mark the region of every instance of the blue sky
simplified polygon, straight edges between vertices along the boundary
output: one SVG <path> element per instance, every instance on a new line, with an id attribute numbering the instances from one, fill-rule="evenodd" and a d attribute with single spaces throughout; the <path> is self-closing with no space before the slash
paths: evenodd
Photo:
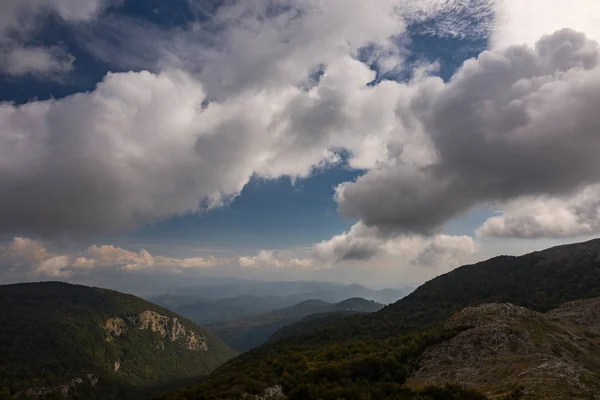
<path id="1" fill-rule="evenodd" d="M 86 0 L 76 4 L 33 0 L 0 6 L 8 18 L 0 19 L 0 46 L 5 56 L 0 68 L 0 162 L 0 190 L 11 194 L 0 203 L 3 243 L 0 256 L 5 281 L 53 278 L 90 282 L 107 272 L 178 274 L 192 280 L 206 274 L 271 279 L 313 279 L 385 285 L 415 284 L 459 265 L 503 253 L 518 254 L 555 244 L 586 239 L 600 233 L 600 176 L 595 175 L 593 118 L 584 113 L 593 101 L 569 86 L 587 78 L 594 94 L 598 5 L 582 0 L 579 8 L 560 0 L 543 10 L 540 0 L 525 5 L 515 0 L 426 1 L 324 2 L 317 0 L 289 0 L 275 7 L 268 0 L 226 3 L 198 0 Z M 540 80 L 551 80 L 567 90 L 555 98 L 566 101 L 560 111 L 577 123 L 567 126 L 551 122 L 559 103 L 535 102 L 541 93 L 550 100 L 555 93 Z M 558 160 L 577 160 L 561 170 Z M 536 21 L 523 25 L 535 10 Z"/>

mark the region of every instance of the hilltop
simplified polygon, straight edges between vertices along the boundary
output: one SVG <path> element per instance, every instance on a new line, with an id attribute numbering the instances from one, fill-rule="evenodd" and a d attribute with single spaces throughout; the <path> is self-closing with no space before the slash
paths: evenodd
<path id="1" fill-rule="evenodd" d="M 452 330 L 460 326 L 470 327 L 450 340 L 428 348 L 423 355 L 419 370 L 407 381 L 408 386 L 419 387 L 429 384 L 456 383 L 473 387 L 492 398 L 500 398 L 517 390 L 522 393 L 522 399 L 595 399 L 600 391 L 600 332 L 597 328 L 600 323 L 600 299 L 594 299 L 590 302 L 577 301 L 565 304 L 556 309 L 544 314 L 508 303 L 495 303 L 466 308 L 449 319 L 443 328 Z"/>

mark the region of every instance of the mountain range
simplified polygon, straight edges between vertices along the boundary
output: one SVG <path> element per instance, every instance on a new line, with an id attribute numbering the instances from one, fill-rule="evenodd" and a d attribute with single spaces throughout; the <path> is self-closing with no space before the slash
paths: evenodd
<path id="1" fill-rule="evenodd" d="M 246 317 L 234 320 L 206 326 L 220 339 L 237 351 L 245 352 L 264 343 L 274 334 L 281 329 L 306 317 L 315 314 L 326 314 L 343 312 L 346 316 L 356 314 L 374 312 L 383 308 L 383 304 L 359 298 L 352 298 L 333 304 L 319 300 L 307 300 L 292 306 L 276 310 L 263 314 Z"/>
<path id="2" fill-rule="evenodd" d="M 169 292 L 147 296 L 148 300 L 161 305 L 189 318 L 200 324 L 219 324 L 292 306 L 308 300 L 319 300 L 329 303 L 337 303 L 352 298 L 361 298 L 384 304 L 391 304 L 411 292 L 413 288 L 390 289 L 374 290 L 357 284 L 349 285 L 340 285 L 324 282 L 263 282 L 236 280 L 231 282 L 191 286 L 178 289 L 176 293 Z"/>
<path id="3" fill-rule="evenodd" d="M 262 314 L 263 327 L 294 317 L 297 321 L 278 330 L 266 343 L 239 355 L 201 326 L 162 307 L 136 297 L 109 290 L 54 282 L 0 286 L 0 398 L 119 399 L 155 397 L 162 400 L 219 399 L 290 399 L 513 400 L 598 399 L 600 385 L 600 239 L 588 242 L 557 247 L 517 257 L 503 256 L 459 268 L 425 283 L 406 297 L 375 312 L 381 305 L 357 298 L 335 305 L 316 299 Z M 249 332 L 255 327 L 250 316 L 241 332 Z"/>
<path id="4" fill-rule="evenodd" d="M 559 399 L 548 388 L 557 387 L 564 379 L 571 379 L 564 392 L 572 399 L 595 399 L 600 390 L 596 373 L 598 364 L 597 335 L 592 328 L 600 324 L 599 301 L 589 300 L 580 311 L 567 302 L 600 297 L 600 239 L 587 242 L 557 247 L 517 257 L 500 256 L 477 264 L 464 266 L 426 282 L 405 298 L 374 313 L 338 319 L 317 325 L 315 329 L 284 336 L 241 355 L 221 367 L 200 385 L 180 390 L 162 398 L 171 400 L 178 399 L 238 398 L 244 395 L 260 395 L 276 389 L 278 395 L 272 398 L 311 399 L 365 398 L 378 399 Z M 422 384 L 449 385 L 425 394 Z M 473 388 L 475 392 L 457 393 L 456 383 Z M 521 362 L 524 354 L 528 356 L 526 364 Z"/>

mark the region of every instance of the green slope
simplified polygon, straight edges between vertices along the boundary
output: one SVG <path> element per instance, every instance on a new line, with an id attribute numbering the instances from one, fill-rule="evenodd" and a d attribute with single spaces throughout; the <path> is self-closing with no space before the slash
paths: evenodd
<path id="1" fill-rule="evenodd" d="M 463 308 L 484 303 L 497 303 L 508 302 L 541 312 L 545 312 L 571 300 L 600 297 L 600 238 L 586 242 L 554 247 L 543 251 L 535 252 L 518 257 L 502 256 L 472 265 L 464 266 L 436 278 L 422 285 L 407 297 L 366 318 L 365 324 L 378 326 L 377 334 L 388 335 L 392 332 L 410 331 L 442 321 Z M 373 335 L 373 331 L 367 329 L 356 333 Z"/>
<path id="2" fill-rule="evenodd" d="M 74 382 L 69 389 L 70 395 L 78 393 L 79 398 L 128 398 L 153 393 L 191 379 L 196 379 L 209 373 L 236 353 L 205 330 L 167 310 L 134 296 L 109 290 L 54 282 L 0 286 L 0 385 L 3 395 L 43 393 L 45 397 L 51 397 L 58 386 Z M 107 321 L 121 321 L 121 331 L 107 331 Z"/>
<path id="3" fill-rule="evenodd" d="M 363 314 L 366 312 L 354 311 L 330 311 L 319 313 L 311 314 L 303 318 L 299 321 L 290 324 L 283 327 L 276 332 L 268 339 L 267 343 L 289 338 L 300 335 L 305 335 L 313 332 L 318 329 L 333 323 L 347 317 Z"/>
<path id="4" fill-rule="evenodd" d="M 499 257 L 476 264 L 462 267 L 428 282 L 403 299 L 373 314 L 353 316 L 332 322 L 309 333 L 269 343 L 238 357 L 219 369 L 203 384 L 173 393 L 168 399 L 234 398 L 245 391 L 256 392 L 267 386 L 282 385 L 285 393 L 294 399 L 319 397 L 325 399 L 350 398 L 414 398 L 400 395 L 405 379 L 418 369 L 423 352 L 434 344 L 450 339 L 456 332 L 442 331 L 441 326 L 448 317 L 467 306 L 495 302 L 508 302 L 540 311 L 547 311 L 567 301 L 600 296 L 600 239 L 588 242 L 558 247 L 518 257 Z"/>

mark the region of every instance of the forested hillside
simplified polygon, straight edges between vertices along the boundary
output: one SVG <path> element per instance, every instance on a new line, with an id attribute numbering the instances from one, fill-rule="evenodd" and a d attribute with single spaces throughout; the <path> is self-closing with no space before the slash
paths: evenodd
<path id="1" fill-rule="evenodd" d="M 16 395 L 22 397 L 51 396 L 61 392 L 85 398 L 128 398 L 147 395 L 182 384 L 191 379 L 198 380 L 236 354 L 233 350 L 214 337 L 206 330 L 163 308 L 136 297 L 109 290 L 54 282 L 0 286 L 0 385 L 4 398 Z"/>
<path id="2" fill-rule="evenodd" d="M 600 296 L 600 239 L 588 242 L 558 247 L 518 257 L 499 257 L 473 265 L 465 266 L 427 282 L 410 295 L 376 313 L 345 318 L 320 326 L 316 330 L 269 343 L 236 358 L 217 370 L 206 382 L 196 387 L 181 390 L 165 398 L 174 399 L 235 398 L 244 392 L 258 393 L 268 386 L 282 385 L 284 393 L 293 399 L 384 398 L 420 398 L 418 394 L 403 392 L 406 379 L 418 370 L 423 353 L 433 345 L 447 341 L 468 327 L 457 326 L 450 330 L 443 328 L 443 322 L 454 313 L 466 307 L 485 303 L 508 302 L 538 311 L 547 311 L 571 300 Z M 508 394 L 516 398 L 520 388 L 513 388 L 515 394 Z M 470 398 L 449 396 L 440 398 Z"/>

